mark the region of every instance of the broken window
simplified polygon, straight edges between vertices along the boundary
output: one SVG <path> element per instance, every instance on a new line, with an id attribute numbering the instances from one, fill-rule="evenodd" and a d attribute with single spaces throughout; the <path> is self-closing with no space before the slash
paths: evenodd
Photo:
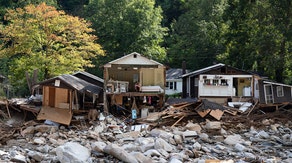
<path id="1" fill-rule="evenodd" d="M 278 86 L 276 87 L 277 91 L 277 96 L 279 97 L 283 97 L 284 95 L 283 86 Z"/>

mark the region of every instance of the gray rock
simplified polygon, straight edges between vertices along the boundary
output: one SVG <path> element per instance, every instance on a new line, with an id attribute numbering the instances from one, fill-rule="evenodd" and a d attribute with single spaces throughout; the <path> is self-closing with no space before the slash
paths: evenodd
<path id="1" fill-rule="evenodd" d="M 155 149 L 152 149 L 148 150 L 142 154 L 146 155 L 144 156 L 151 157 L 156 156 L 161 157 L 161 154 Z"/>
<path id="2" fill-rule="evenodd" d="M 268 139 L 270 136 L 268 133 L 262 130 L 256 135 L 260 138 Z"/>
<path id="3" fill-rule="evenodd" d="M 139 149 L 139 151 L 144 152 L 146 151 L 154 148 L 155 143 L 148 143 L 150 144 L 146 144 L 138 147 Z"/>
<path id="4" fill-rule="evenodd" d="M 150 131 L 151 136 L 155 137 L 159 137 L 163 138 L 167 140 L 171 137 L 173 137 L 173 134 L 170 133 L 160 129 L 154 129 Z"/>
<path id="5" fill-rule="evenodd" d="M 256 157 L 253 153 L 247 152 L 245 152 L 244 155 L 246 158 L 254 160 L 255 158 L 256 160 Z"/>
<path id="6" fill-rule="evenodd" d="M 46 153 L 50 152 L 48 151 L 52 149 L 52 147 L 46 144 L 47 145 L 36 147 L 36 148 L 39 152 Z"/>
<path id="7" fill-rule="evenodd" d="M 26 157 L 21 154 L 19 154 L 19 153 L 15 151 L 17 153 L 15 155 L 11 155 L 11 161 L 14 162 L 26 163 L 27 161 L 26 162 Z"/>
<path id="8" fill-rule="evenodd" d="M 35 160 L 39 162 L 43 160 L 44 156 L 43 157 L 42 153 L 33 151 L 29 151 L 28 153 L 28 157 L 29 156 Z"/>
<path id="9" fill-rule="evenodd" d="M 224 143 L 230 145 L 235 145 L 235 144 L 244 142 L 244 141 L 241 137 L 240 135 L 236 134 L 234 135 L 230 135 L 225 138 Z"/>
<path id="10" fill-rule="evenodd" d="M 172 159 L 168 162 L 171 163 L 181 163 L 183 162 L 176 158 L 170 158 Z"/>
<path id="11" fill-rule="evenodd" d="M 202 129 L 200 125 L 197 123 L 193 124 L 195 123 L 190 122 L 185 126 L 187 130 L 199 132 L 197 133 L 200 133 Z"/>
<path id="12" fill-rule="evenodd" d="M 173 140 L 174 138 L 174 141 L 178 144 L 182 144 L 183 142 L 182 137 L 179 135 L 174 135 Z"/>
<path id="13" fill-rule="evenodd" d="M 208 121 L 205 126 L 204 128 L 208 130 L 220 130 L 221 128 L 221 122 L 217 121 Z"/>
<path id="14" fill-rule="evenodd" d="M 104 149 L 104 152 L 111 155 L 124 162 L 133 163 L 138 163 L 138 160 L 133 156 L 127 152 L 122 148 L 115 144 L 111 144 L 107 145 Z"/>
<path id="15" fill-rule="evenodd" d="M 239 143 L 236 143 L 234 147 L 237 151 L 241 152 L 246 150 L 246 147 Z"/>
<path id="16" fill-rule="evenodd" d="M 198 135 L 196 131 L 188 131 L 188 130 L 184 132 L 183 131 L 182 135 L 184 139 L 197 137 Z"/>
<path id="17" fill-rule="evenodd" d="M 58 147 L 57 146 L 56 153 L 57 155 L 59 160 L 61 163 L 74 162 L 79 163 L 86 162 L 87 160 L 90 156 L 90 150 L 83 146 L 77 143 L 73 142 L 68 142 L 64 144 Z"/>
<path id="18" fill-rule="evenodd" d="M 125 144 L 122 146 L 123 149 L 129 152 L 132 152 L 139 151 L 140 148 L 136 145 L 129 143 Z"/>
<path id="19" fill-rule="evenodd" d="M 58 127 L 57 126 L 43 125 L 39 125 L 35 127 L 35 130 L 42 133 L 48 132 L 46 133 L 54 132 L 58 130 Z"/>
<path id="20" fill-rule="evenodd" d="M 203 147 L 202 146 L 200 143 L 196 142 L 197 143 L 194 143 L 192 147 L 197 150 L 199 150 Z"/>
<path id="21" fill-rule="evenodd" d="M 168 140 L 168 142 L 172 145 L 177 145 L 177 144 L 174 138 L 170 137 Z"/>
<path id="22" fill-rule="evenodd" d="M 138 162 L 141 163 L 153 163 L 153 161 L 149 158 L 147 157 L 143 154 L 139 152 L 131 152 L 130 154 L 135 157 Z"/>
<path id="23" fill-rule="evenodd" d="M 227 135 L 228 134 L 227 131 L 222 128 L 221 127 L 220 134 L 223 135 Z"/>
<path id="24" fill-rule="evenodd" d="M 199 135 L 200 139 L 205 142 L 210 142 L 209 135 L 205 133 L 203 133 Z"/>
<path id="25" fill-rule="evenodd" d="M 35 127 L 31 126 L 28 127 L 21 132 L 21 134 L 25 136 L 25 135 L 30 134 L 34 134 L 35 130 Z"/>
<path id="26" fill-rule="evenodd" d="M 94 151 L 100 152 L 104 152 L 104 148 L 105 148 L 107 144 L 103 142 L 97 141 L 99 142 L 95 142 L 91 144 L 91 149 Z"/>
<path id="27" fill-rule="evenodd" d="M 163 156 L 165 157 L 163 158 L 168 158 L 169 157 L 169 153 L 166 151 L 162 149 L 157 149 L 158 152 Z"/>
<path id="28" fill-rule="evenodd" d="M 38 138 L 35 138 L 33 141 L 34 144 L 40 144 L 38 145 L 45 144 L 46 143 L 46 139 L 42 137 Z"/>
<path id="29" fill-rule="evenodd" d="M 292 158 L 288 158 L 284 160 L 283 161 L 282 159 L 283 163 L 291 163 L 292 162 Z"/>
<path id="30" fill-rule="evenodd" d="M 163 139 L 161 138 L 157 138 L 155 142 L 154 148 L 157 149 L 163 149 L 168 152 L 171 152 L 173 149 L 173 147 L 167 142 Z"/>
<path id="31" fill-rule="evenodd" d="M 184 161 L 189 159 L 189 156 L 184 154 L 184 152 L 180 152 L 182 153 L 171 153 L 170 156 L 170 160 L 174 158 L 175 158 L 181 161 Z"/>
<path id="32" fill-rule="evenodd" d="M 138 143 L 140 145 L 146 145 L 152 143 L 154 143 L 155 142 L 153 137 L 143 138 L 145 137 L 140 137 L 136 139 L 135 142 L 136 143 Z"/>

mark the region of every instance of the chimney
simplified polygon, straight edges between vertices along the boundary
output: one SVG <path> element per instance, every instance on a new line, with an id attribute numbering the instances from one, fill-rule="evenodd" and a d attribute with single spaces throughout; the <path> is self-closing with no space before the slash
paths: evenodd
<path id="1" fill-rule="evenodd" d="M 183 61 L 182 64 L 182 74 L 185 74 L 186 72 L 186 61 Z"/>

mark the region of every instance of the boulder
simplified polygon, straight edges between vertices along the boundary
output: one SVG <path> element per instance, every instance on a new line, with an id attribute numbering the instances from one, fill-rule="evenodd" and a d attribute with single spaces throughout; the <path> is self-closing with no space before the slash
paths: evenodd
<path id="1" fill-rule="evenodd" d="M 155 146 L 154 144 L 155 149 L 163 149 L 168 152 L 171 152 L 173 149 L 173 147 L 167 142 L 163 139 L 161 138 L 157 138 L 155 142 Z"/>
<path id="2" fill-rule="evenodd" d="M 122 148 L 115 144 L 111 144 L 107 145 L 104 149 L 104 152 L 115 157 L 120 160 L 124 162 L 133 163 L 138 163 L 138 160 L 132 155 L 127 152 Z"/>
<path id="3" fill-rule="evenodd" d="M 210 130 L 220 130 L 221 128 L 221 122 L 215 121 L 207 121 L 206 126 L 205 124 L 205 129 Z"/>
<path id="4" fill-rule="evenodd" d="M 143 153 L 137 152 L 131 152 L 130 154 L 135 157 L 138 162 L 141 163 L 152 163 L 153 162 L 150 158 L 146 157 Z"/>
<path id="5" fill-rule="evenodd" d="M 244 142 L 244 141 L 241 137 L 240 135 L 236 134 L 234 135 L 230 135 L 225 138 L 224 143 L 230 145 L 235 145 L 235 144 Z"/>
<path id="6" fill-rule="evenodd" d="M 199 132 L 197 133 L 200 133 L 202 129 L 200 125 L 197 123 L 193 124 L 195 123 L 190 122 L 185 126 L 187 130 Z"/>
<path id="7" fill-rule="evenodd" d="M 68 142 L 64 144 L 58 147 L 57 146 L 56 153 L 60 162 L 62 163 L 73 162 L 80 163 L 87 162 L 87 161 L 90 156 L 90 150 L 83 146 L 77 143 L 73 142 Z"/>
<path id="8" fill-rule="evenodd" d="M 93 151 L 102 152 L 104 152 L 104 148 L 105 148 L 107 144 L 103 142 L 97 141 L 99 142 L 95 142 L 91 144 L 91 147 Z"/>

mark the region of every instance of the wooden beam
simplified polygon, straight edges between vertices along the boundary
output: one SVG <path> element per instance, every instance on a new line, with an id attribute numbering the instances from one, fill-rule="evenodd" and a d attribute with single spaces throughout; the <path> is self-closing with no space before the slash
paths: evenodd
<path id="1" fill-rule="evenodd" d="M 173 127 L 182 120 L 185 116 L 182 116 L 181 118 L 174 123 L 171 127 Z"/>

